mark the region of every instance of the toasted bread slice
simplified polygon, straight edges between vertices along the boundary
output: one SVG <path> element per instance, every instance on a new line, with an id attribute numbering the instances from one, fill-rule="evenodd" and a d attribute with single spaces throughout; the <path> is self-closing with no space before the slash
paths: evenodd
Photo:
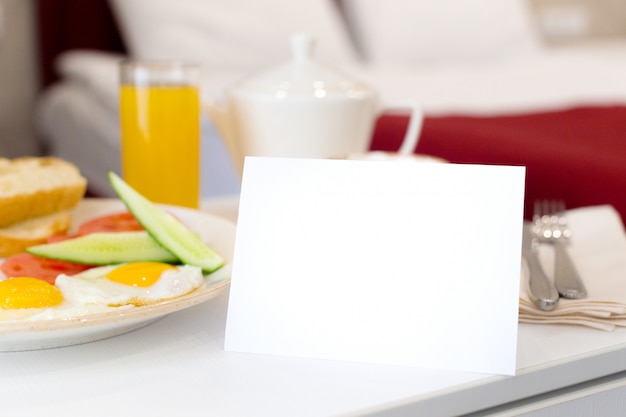
<path id="1" fill-rule="evenodd" d="M 87 182 L 75 165 L 57 158 L 47 157 L 23 157 L 14 159 L 0 158 L 0 228 L 22 221 L 70 209 L 77 205 L 85 194 Z"/>
<path id="2" fill-rule="evenodd" d="M 16 223 L 0 229 L 0 257 L 7 257 L 24 251 L 26 247 L 44 243 L 52 236 L 66 234 L 70 228 L 71 222 L 70 209 Z"/>

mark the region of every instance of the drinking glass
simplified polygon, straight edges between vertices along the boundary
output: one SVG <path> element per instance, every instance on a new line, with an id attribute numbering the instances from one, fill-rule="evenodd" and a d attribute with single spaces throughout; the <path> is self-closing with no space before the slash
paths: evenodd
<path id="1" fill-rule="evenodd" d="M 127 60 L 120 63 L 120 112 L 122 176 L 127 183 L 153 202 L 197 208 L 199 204 L 200 184 L 200 100 L 199 88 L 201 71 L 199 64 L 176 61 L 147 61 Z"/>

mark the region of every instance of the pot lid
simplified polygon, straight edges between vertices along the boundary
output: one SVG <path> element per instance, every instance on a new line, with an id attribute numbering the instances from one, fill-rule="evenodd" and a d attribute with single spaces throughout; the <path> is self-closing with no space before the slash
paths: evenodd
<path id="1" fill-rule="evenodd" d="M 237 92 L 253 93 L 272 96 L 276 98 L 318 98 L 343 96 L 351 98 L 359 98 L 374 92 L 365 84 L 357 81 L 338 71 L 317 62 L 313 56 L 315 44 L 314 38 L 308 34 L 301 33 L 291 36 L 292 60 L 287 63 L 256 75 L 239 83 L 236 87 Z"/>

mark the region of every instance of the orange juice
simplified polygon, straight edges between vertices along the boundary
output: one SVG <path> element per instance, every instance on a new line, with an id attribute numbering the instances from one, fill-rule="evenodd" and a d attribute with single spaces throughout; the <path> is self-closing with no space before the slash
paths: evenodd
<path id="1" fill-rule="evenodd" d="M 122 174 L 125 180 L 138 191 L 153 202 L 197 208 L 199 203 L 199 173 L 200 123 L 199 92 L 195 86 L 136 86 L 122 84 L 120 90 L 120 103 Z"/>

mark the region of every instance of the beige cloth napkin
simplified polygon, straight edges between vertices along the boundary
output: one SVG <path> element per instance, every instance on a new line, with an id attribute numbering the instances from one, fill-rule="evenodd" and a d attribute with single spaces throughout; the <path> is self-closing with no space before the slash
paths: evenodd
<path id="1" fill-rule="evenodd" d="M 569 210 L 567 214 L 572 234 L 568 250 L 581 275 L 588 292 L 588 298 L 577 300 L 560 299 L 556 309 L 548 312 L 538 309 L 530 300 L 528 293 L 528 275 L 524 261 L 522 267 L 519 312 L 519 323 L 554 324 L 563 324 L 585 326 L 608 331 L 614 330 L 618 327 L 626 327 L 626 235 L 620 216 L 612 206 L 604 205 Z M 542 244 L 540 248 L 540 258 L 547 275 L 552 278 L 553 274 L 553 248 L 548 244 Z"/>

